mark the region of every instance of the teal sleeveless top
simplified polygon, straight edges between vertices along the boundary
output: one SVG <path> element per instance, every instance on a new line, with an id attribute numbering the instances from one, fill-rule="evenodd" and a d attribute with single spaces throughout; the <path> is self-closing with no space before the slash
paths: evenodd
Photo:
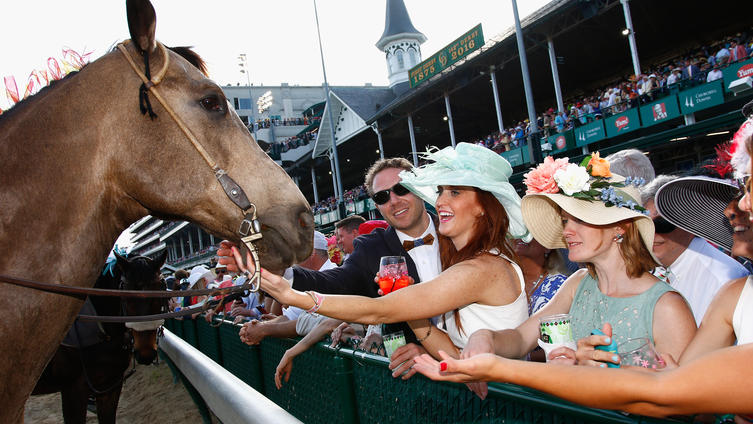
<path id="1" fill-rule="evenodd" d="M 609 322 L 613 330 L 613 337 L 618 345 L 630 338 L 647 337 L 653 342 L 653 316 L 655 304 L 661 296 L 667 292 L 676 291 L 666 283 L 659 281 L 642 293 L 634 296 L 621 298 L 604 295 L 599 289 L 596 280 L 587 273 L 577 288 L 569 313 L 572 317 L 572 323 L 573 335 L 576 340 L 590 335 L 592 330 L 601 329 L 604 323 Z"/>

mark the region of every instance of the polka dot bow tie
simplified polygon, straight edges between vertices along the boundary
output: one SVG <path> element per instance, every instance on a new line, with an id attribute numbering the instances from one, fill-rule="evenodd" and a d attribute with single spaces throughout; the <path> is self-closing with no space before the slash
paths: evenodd
<path id="1" fill-rule="evenodd" d="M 434 241 L 434 236 L 431 234 L 427 234 L 425 237 L 413 240 L 407 240 L 403 242 L 403 246 L 406 251 L 413 249 L 414 247 L 418 247 L 424 245 L 432 245 Z"/>

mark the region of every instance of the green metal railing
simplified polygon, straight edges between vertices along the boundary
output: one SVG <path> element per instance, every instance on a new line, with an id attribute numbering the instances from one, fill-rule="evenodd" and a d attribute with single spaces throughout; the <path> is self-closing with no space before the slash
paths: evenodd
<path id="1" fill-rule="evenodd" d="M 200 318 L 196 320 L 168 320 L 164 327 L 178 335 L 183 334 L 184 339 L 212 358 L 221 358 L 221 364 L 229 371 L 302 421 L 308 423 L 361 423 L 384 422 L 436 423 L 475 422 L 538 423 L 647 423 L 676 422 L 582 407 L 531 389 L 509 384 L 490 384 L 488 398 L 481 400 L 461 384 L 435 382 L 418 375 L 406 381 L 392 378 L 387 366 L 387 358 L 349 349 L 333 349 L 322 343 L 295 358 L 290 381 L 279 390 L 274 387 L 274 374 L 280 358 L 297 340 L 268 338 L 258 346 L 249 347 L 238 339 L 239 326 L 224 320 L 219 327 L 213 327 Z"/>

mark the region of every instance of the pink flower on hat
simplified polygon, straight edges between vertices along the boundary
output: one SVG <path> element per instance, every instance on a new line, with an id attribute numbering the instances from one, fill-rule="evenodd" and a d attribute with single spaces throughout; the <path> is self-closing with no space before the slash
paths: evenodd
<path id="1" fill-rule="evenodd" d="M 550 155 L 544 159 L 544 162 L 534 169 L 524 175 L 524 183 L 527 187 L 526 194 L 551 193 L 558 193 L 560 190 L 554 178 L 554 173 L 558 170 L 567 168 L 568 162 L 568 158 L 553 159 Z"/>

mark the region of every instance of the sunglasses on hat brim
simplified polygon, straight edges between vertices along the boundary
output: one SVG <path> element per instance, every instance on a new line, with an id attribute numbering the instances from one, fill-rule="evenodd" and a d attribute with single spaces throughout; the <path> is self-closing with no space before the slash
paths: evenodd
<path id="1" fill-rule="evenodd" d="M 410 192 L 406 187 L 399 183 L 398 183 L 390 188 L 376 192 L 371 196 L 372 200 L 378 205 L 382 205 L 386 203 L 390 200 L 390 194 L 391 192 L 398 196 L 404 196 Z"/>

